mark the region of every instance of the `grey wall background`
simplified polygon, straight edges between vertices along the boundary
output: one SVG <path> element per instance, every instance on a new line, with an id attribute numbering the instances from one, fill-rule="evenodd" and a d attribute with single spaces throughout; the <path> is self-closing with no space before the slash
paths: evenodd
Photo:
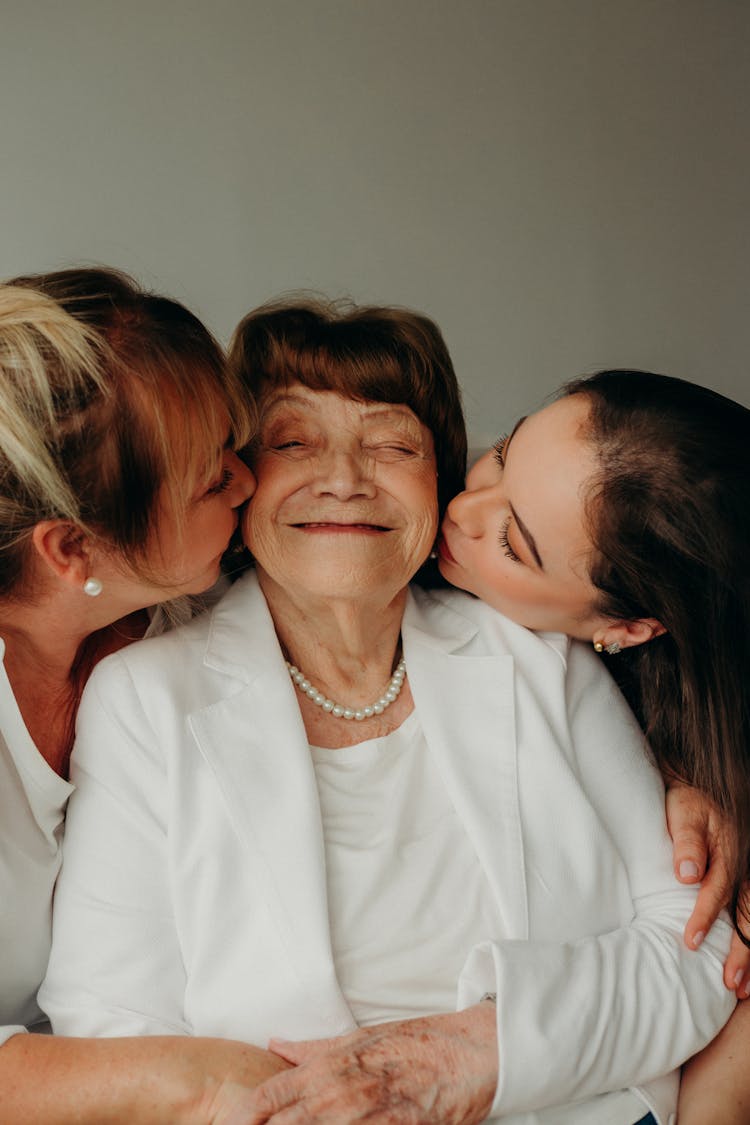
<path id="1" fill-rule="evenodd" d="M 422 309 L 442 324 L 463 385 L 472 444 L 485 444 L 570 376 L 603 366 L 644 366 L 695 379 L 750 404 L 750 124 L 750 4 L 742 0 L 130 0 L 0 0 L 0 275 L 94 261 L 118 265 L 190 304 L 224 340 L 246 309 L 280 292 L 303 287 Z"/>

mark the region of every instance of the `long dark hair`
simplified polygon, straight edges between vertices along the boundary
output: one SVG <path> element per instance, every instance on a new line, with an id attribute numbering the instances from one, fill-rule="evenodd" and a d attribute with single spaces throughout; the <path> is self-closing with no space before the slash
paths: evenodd
<path id="1" fill-rule="evenodd" d="M 600 595 L 598 608 L 604 615 L 618 619 L 657 618 L 668 631 L 646 643 L 627 649 L 608 663 L 643 727 L 662 773 L 702 789 L 731 825 L 732 917 L 739 930 L 741 884 L 750 877 L 750 411 L 732 400 L 689 382 L 648 372 L 609 370 L 566 385 L 565 394 L 585 394 L 591 407 L 586 436 L 597 449 L 600 467 L 587 498 L 588 523 L 595 550 L 590 576 Z"/>

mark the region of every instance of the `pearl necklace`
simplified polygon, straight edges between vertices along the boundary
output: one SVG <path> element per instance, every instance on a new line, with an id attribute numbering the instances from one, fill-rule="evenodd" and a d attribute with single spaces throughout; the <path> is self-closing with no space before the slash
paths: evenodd
<path id="1" fill-rule="evenodd" d="M 401 691 L 406 674 L 405 660 L 401 658 L 383 694 L 371 705 L 361 708 L 352 708 L 338 703 L 327 697 L 314 686 L 297 667 L 285 661 L 291 678 L 300 691 L 326 712 L 336 717 L 357 721 L 361 721 L 374 715 L 379 715 L 397 699 Z"/>

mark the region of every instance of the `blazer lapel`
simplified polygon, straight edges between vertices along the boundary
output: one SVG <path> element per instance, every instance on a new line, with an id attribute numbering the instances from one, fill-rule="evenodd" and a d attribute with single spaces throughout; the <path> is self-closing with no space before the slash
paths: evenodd
<path id="1" fill-rule="evenodd" d="M 528 938 L 528 912 L 518 788 L 513 659 L 509 654 L 475 655 L 471 643 L 479 631 L 475 624 L 443 604 L 428 613 L 412 599 L 404 619 L 403 642 L 410 686 L 429 748 L 436 758 L 453 803 L 476 850 L 495 897 L 507 937 Z"/>
<path id="2" fill-rule="evenodd" d="M 220 787 L 236 834 L 247 849 L 252 875 L 270 913 L 276 934 L 308 1006 L 317 1011 L 327 1034 L 339 1034 L 356 1026 L 336 980 L 329 934 L 324 845 L 316 781 L 301 715 L 265 603 L 254 583 L 246 583 L 245 597 L 236 597 L 234 588 L 216 612 L 205 663 L 228 675 L 228 697 L 189 716 L 189 726 Z M 243 641 L 238 642 L 238 624 L 241 620 Z M 230 616 L 233 628 L 224 630 Z"/>
<path id="3" fill-rule="evenodd" d="M 188 718 L 201 752 L 215 775 L 236 833 L 246 848 L 257 885 L 270 912 L 276 936 L 307 1003 L 318 1006 L 322 1034 L 339 1034 L 356 1026 L 336 980 L 329 935 L 324 844 L 316 782 L 302 719 L 265 602 L 252 576 L 237 583 L 215 611 L 204 663 L 227 676 L 227 696 Z M 452 800 L 477 853 L 495 896 L 507 936 L 521 939 L 529 934 L 517 781 L 517 765 L 512 656 L 494 655 L 488 643 L 472 644 L 479 632 L 476 624 L 437 599 L 422 606 L 410 596 L 403 627 L 403 643 L 411 689 L 430 751 L 434 754 Z"/>

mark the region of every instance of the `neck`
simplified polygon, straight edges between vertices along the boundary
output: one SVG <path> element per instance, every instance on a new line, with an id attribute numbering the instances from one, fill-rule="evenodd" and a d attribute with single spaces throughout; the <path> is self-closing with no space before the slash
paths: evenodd
<path id="1" fill-rule="evenodd" d="M 55 606 L 45 601 L 30 605 L 3 606 L 0 610 L 0 631 L 6 643 L 6 666 L 19 671 L 24 670 L 33 675 L 41 674 L 59 683 L 68 679 L 82 643 L 92 630 L 85 628 L 79 620 L 60 612 Z"/>
<path id="2" fill-rule="evenodd" d="M 47 597 L 32 604 L 0 603 L 0 634 L 5 642 L 5 669 L 19 709 L 30 734 L 42 755 L 57 772 L 65 776 L 71 744 L 74 720 L 81 692 L 90 671 L 97 660 L 143 635 L 144 623 L 139 613 L 115 623 L 99 620 L 103 615 L 101 609 L 77 604 L 73 613 L 65 602 Z M 84 648 L 84 642 L 95 633 L 96 638 L 90 649 Z"/>
<path id="3" fill-rule="evenodd" d="M 259 568 L 258 578 L 272 616 L 278 637 L 287 658 L 328 694 L 357 702 L 368 703 L 377 696 L 391 675 L 395 664 L 403 613 L 407 594 L 403 589 L 394 597 L 373 603 L 359 600 L 298 596 L 281 587 Z"/>

